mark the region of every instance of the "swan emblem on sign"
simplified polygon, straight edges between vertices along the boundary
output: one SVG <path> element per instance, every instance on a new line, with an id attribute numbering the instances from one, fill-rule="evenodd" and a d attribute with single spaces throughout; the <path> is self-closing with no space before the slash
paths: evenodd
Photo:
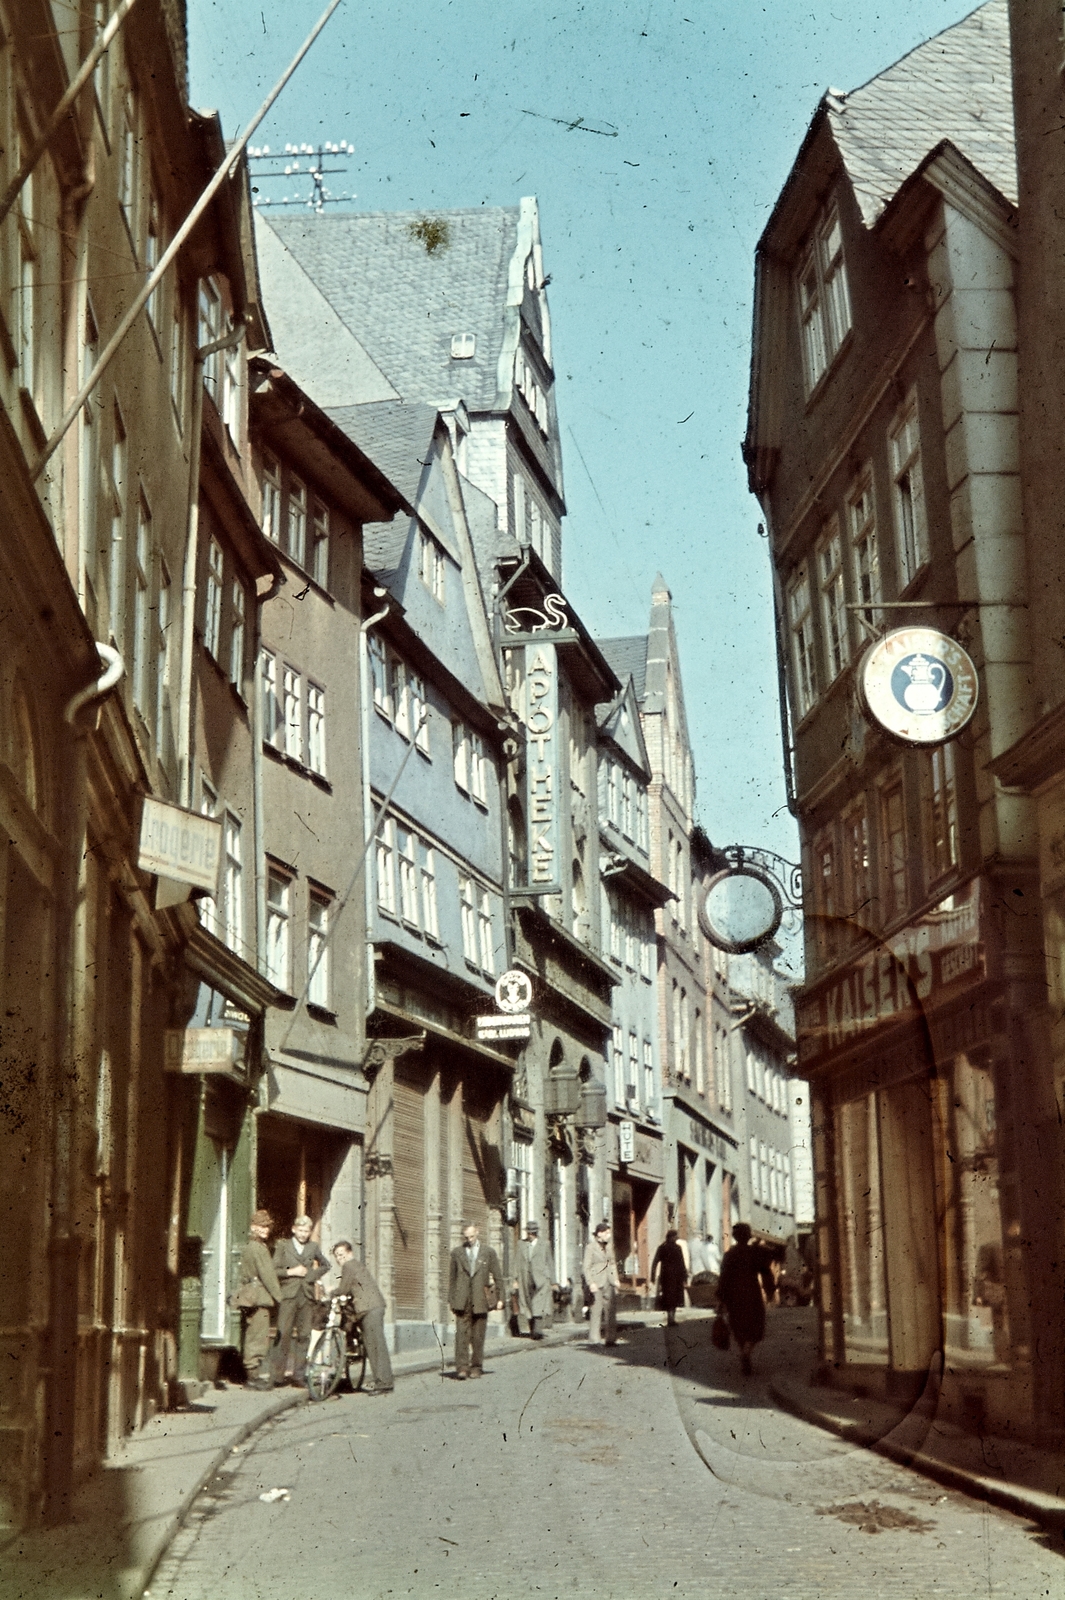
<path id="1" fill-rule="evenodd" d="M 507 607 L 504 614 L 504 625 L 507 632 L 514 633 L 536 633 L 565 628 L 570 624 L 562 594 L 552 593 L 543 597 L 543 610 L 533 607 Z"/>

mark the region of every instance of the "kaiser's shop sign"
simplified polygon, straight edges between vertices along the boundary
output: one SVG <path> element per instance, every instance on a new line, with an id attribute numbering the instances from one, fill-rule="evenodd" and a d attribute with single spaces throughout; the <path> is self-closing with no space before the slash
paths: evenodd
<path id="1" fill-rule="evenodd" d="M 858 672 L 859 692 L 867 715 L 892 737 L 910 746 L 927 747 L 950 741 L 969 723 L 977 705 L 978 687 L 977 671 L 968 655 L 956 641 L 937 630 L 923 627 L 896 629 L 874 643 L 866 653 Z"/>

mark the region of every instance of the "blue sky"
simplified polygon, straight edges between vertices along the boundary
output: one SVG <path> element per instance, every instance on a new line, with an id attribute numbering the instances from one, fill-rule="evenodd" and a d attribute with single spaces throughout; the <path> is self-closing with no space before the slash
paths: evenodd
<path id="1" fill-rule="evenodd" d="M 761 844 L 796 859 L 796 834 L 785 807 L 767 552 L 739 454 L 745 425 L 754 247 L 822 93 L 829 86 L 852 90 L 973 8 L 955 0 L 848 0 L 813 8 L 796 0 L 641 0 L 551 4 L 492 0 L 345 0 L 254 139 L 270 145 L 347 139 L 355 149 L 346 175 L 330 181 L 358 209 L 427 209 L 539 200 L 552 317 L 568 515 L 564 529 L 564 588 L 594 634 L 641 633 L 647 626 L 652 579 L 659 569 L 672 590 L 698 784 L 697 815 L 715 843 Z M 189 0 L 192 103 L 220 111 L 227 137 L 241 130 L 323 10 L 325 0 Z"/>

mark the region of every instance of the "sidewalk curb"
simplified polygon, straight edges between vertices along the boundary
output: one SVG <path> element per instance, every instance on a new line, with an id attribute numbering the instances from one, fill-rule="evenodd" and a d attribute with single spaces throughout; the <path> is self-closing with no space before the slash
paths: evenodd
<path id="1" fill-rule="evenodd" d="M 139 1599 L 149 1587 L 156 1570 L 202 1491 L 234 1449 L 273 1419 L 300 1403 L 309 1402 L 308 1395 L 293 1391 L 282 1393 L 264 1404 L 263 1410 L 236 1427 L 214 1454 L 206 1468 L 192 1485 L 161 1531 L 159 1540 L 142 1565 L 142 1580 L 136 1590 L 130 1592 Z"/>
<path id="2" fill-rule="evenodd" d="M 983 1500 L 1040 1524 L 1060 1534 L 1065 1528 L 1065 1498 L 979 1474 L 918 1450 L 912 1450 L 892 1442 L 889 1437 L 880 1438 L 870 1437 L 869 1430 L 861 1425 L 844 1422 L 808 1403 L 771 1379 L 768 1385 L 770 1396 L 786 1411 L 845 1440 L 871 1450 L 899 1465 L 915 1470 L 949 1488 Z"/>

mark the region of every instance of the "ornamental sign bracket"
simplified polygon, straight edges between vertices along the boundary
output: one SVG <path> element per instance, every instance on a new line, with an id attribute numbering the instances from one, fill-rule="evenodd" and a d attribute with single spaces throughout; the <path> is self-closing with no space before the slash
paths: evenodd
<path id="1" fill-rule="evenodd" d="M 741 954 L 758 950 L 775 937 L 786 912 L 799 912 L 802 908 L 802 884 L 800 867 L 772 851 L 759 847 L 732 845 L 714 852 L 720 865 L 709 881 L 699 912 L 700 928 L 714 946 L 731 954 Z"/>

